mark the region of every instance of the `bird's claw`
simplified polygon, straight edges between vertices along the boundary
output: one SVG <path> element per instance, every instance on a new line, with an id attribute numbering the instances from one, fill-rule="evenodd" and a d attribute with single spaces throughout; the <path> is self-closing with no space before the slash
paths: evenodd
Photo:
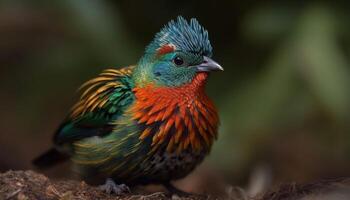
<path id="1" fill-rule="evenodd" d="M 104 185 L 99 186 L 99 189 L 106 192 L 106 193 L 111 194 L 113 193 L 117 195 L 120 195 L 124 193 L 130 193 L 130 190 L 128 186 L 124 184 L 121 184 L 117 185 L 112 179 L 108 178 L 105 183 Z"/>

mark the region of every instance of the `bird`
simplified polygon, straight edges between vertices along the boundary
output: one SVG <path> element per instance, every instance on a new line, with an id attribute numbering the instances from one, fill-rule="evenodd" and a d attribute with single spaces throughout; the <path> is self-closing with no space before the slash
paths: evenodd
<path id="1" fill-rule="evenodd" d="M 55 133 L 53 137 L 53 147 L 32 161 L 40 169 L 46 169 L 68 159 L 78 168 L 82 178 L 100 177 L 106 182 L 99 187 L 109 193 L 121 194 L 129 191 L 130 186 L 153 184 L 163 185 L 169 192 L 181 194 L 187 193 L 173 186 L 172 181 L 183 178 L 192 172 L 204 159 L 210 152 L 212 146 L 218 135 L 219 118 L 217 110 L 213 102 L 206 94 L 205 89 L 209 74 L 213 71 L 223 71 L 223 67 L 212 59 L 212 49 L 207 30 L 194 18 L 187 20 L 179 15 L 175 20 L 171 20 L 155 35 L 153 40 L 146 47 L 144 53 L 136 64 L 121 68 L 112 68 L 103 70 L 99 75 L 86 82 L 80 87 L 81 95 Z"/>

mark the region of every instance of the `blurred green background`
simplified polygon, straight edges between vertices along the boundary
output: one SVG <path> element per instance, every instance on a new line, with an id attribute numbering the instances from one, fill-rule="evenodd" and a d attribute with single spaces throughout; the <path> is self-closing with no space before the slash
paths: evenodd
<path id="1" fill-rule="evenodd" d="M 103 0 L 59 0 L 55 1 L 33 0 L 1 0 L 0 5 L 0 139 L 0 170 L 31 168 L 30 160 L 50 146 L 52 134 L 77 98 L 76 88 L 86 80 L 95 76 L 104 68 L 124 66 L 137 63 L 145 47 L 164 24 L 179 15 L 189 18 L 196 17 L 208 30 L 214 50 L 214 59 L 225 68 L 225 72 L 212 74 L 207 88 L 209 94 L 217 105 L 221 119 L 220 135 L 209 158 L 186 183 L 188 187 L 208 181 L 249 187 L 262 181 L 265 185 L 288 181 L 302 182 L 327 177 L 350 176 L 350 92 L 349 88 L 350 62 L 350 7 L 346 3 L 321 1 L 211 1 L 159 0 L 151 1 L 123 0 L 119 1 Z"/>

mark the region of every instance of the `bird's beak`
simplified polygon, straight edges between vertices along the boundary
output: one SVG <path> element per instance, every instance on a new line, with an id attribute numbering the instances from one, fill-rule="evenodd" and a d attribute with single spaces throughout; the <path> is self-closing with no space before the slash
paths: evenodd
<path id="1" fill-rule="evenodd" d="M 223 67 L 222 67 L 216 62 L 210 58 L 205 56 L 204 55 L 204 59 L 202 64 L 196 66 L 197 70 L 197 71 L 201 72 L 218 71 L 222 71 L 224 70 Z"/>

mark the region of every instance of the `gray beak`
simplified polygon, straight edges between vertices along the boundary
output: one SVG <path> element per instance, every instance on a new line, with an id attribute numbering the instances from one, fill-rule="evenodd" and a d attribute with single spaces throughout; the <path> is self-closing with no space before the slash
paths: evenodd
<path id="1" fill-rule="evenodd" d="M 224 69 L 216 62 L 210 58 L 205 56 L 204 55 L 204 59 L 202 64 L 196 66 L 197 70 L 197 71 L 201 72 L 218 71 L 223 71 Z"/>

